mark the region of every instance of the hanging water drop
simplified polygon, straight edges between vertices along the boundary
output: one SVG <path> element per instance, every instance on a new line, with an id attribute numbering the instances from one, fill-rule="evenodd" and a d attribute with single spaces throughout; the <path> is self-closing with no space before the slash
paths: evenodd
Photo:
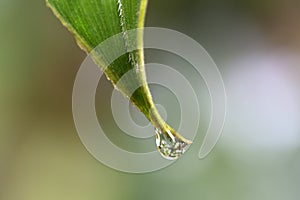
<path id="1" fill-rule="evenodd" d="M 183 138 L 179 137 L 179 136 L 171 132 L 175 132 L 171 129 L 167 129 L 164 131 L 161 129 L 157 128 L 155 129 L 156 133 L 156 143 L 157 149 L 163 157 L 169 160 L 175 160 L 185 153 L 184 152 L 188 149 L 188 148 L 192 142 Z"/>

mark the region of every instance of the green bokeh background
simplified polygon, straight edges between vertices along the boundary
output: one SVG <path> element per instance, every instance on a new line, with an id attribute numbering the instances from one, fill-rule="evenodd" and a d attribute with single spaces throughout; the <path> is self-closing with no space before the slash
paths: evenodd
<path id="1" fill-rule="evenodd" d="M 141 199 L 148 200 L 179 199 L 227 200 L 279 199 L 298 200 L 300 195 L 300 105 L 300 59 L 300 2 L 296 0 L 262 1 L 243 1 L 229 0 L 225 1 L 173 0 L 150 0 L 148 10 L 146 25 L 170 28 L 187 34 L 202 44 L 217 63 L 223 76 L 228 96 L 228 116 L 223 135 L 213 152 L 205 160 L 198 160 L 196 156 L 199 146 L 192 147 L 188 155 L 169 167 L 159 171 L 146 174 L 127 174 L 108 168 L 93 158 L 81 143 L 74 126 L 71 107 L 72 89 L 76 73 L 86 54 L 77 47 L 73 38 L 48 9 L 43 1 L 30 1 L 0 0 L 0 171 L 0 200 L 76 200 L 89 199 L 130 200 Z M 104 90 L 110 91 L 113 87 L 106 81 L 102 79 Z M 160 58 L 150 51 L 146 57 L 150 60 Z M 99 97 L 99 111 L 107 102 Z M 109 119 L 103 119 L 105 124 L 113 124 Z M 110 136 L 113 141 L 118 141 L 118 136 Z M 203 130 L 207 118 L 204 113 Z M 109 115 L 108 111 L 103 111 L 101 115 Z M 161 58 L 167 60 L 168 54 Z M 119 145 L 127 146 L 124 141 Z M 254 92 L 257 88 L 262 92 Z"/>

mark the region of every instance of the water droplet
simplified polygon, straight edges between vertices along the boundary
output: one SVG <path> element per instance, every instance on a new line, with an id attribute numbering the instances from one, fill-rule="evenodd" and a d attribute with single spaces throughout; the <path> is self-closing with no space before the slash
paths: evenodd
<path id="1" fill-rule="evenodd" d="M 164 131 L 163 132 L 161 129 L 155 128 L 156 134 L 156 145 L 158 150 L 163 157 L 169 160 L 174 160 L 180 157 L 188 148 L 192 142 L 183 138 L 180 137 L 173 133 L 172 134 L 172 130 L 168 129 Z"/>

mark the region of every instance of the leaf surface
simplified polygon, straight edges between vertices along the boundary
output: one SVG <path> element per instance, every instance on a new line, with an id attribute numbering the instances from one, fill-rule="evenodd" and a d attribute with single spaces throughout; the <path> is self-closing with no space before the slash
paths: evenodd
<path id="1" fill-rule="evenodd" d="M 95 61 L 105 73 L 108 79 L 127 97 L 131 100 L 131 102 L 139 108 L 153 125 L 164 132 L 170 131 L 174 135 L 185 142 L 190 143 L 165 123 L 157 111 L 154 104 L 146 81 L 146 77 L 144 67 L 143 44 L 143 34 L 141 30 L 132 35 L 127 34 L 127 31 L 134 29 L 142 29 L 144 26 L 145 13 L 146 13 L 147 0 L 46 0 L 48 5 L 54 13 L 75 37 L 77 42 L 82 49 L 91 54 Z M 126 49 L 135 44 L 135 50 L 130 51 L 120 56 L 111 63 L 107 63 L 103 55 L 108 53 L 113 54 L 122 48 Z M 116 34 L 122 34 L 122 41 L 116 41 L 115 45 L 111 45 L 102 52 L 103 49 L 96 49 L 97 46 Z M 130 76 L 123 76 L 130 72 Z M 138 85 L 140 87 L 134 88 Z M 108 67 L 103 66 L 108 65 Z"/>

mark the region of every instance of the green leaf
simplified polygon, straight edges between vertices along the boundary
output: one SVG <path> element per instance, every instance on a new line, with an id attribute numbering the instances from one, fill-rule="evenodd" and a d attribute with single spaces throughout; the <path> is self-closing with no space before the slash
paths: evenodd
<path id="1" fill-rule="evenodd" d="M 80 47 L 88 53 L 92 53 L 93 58 L 98 65 L 103 69 L 107 77 L 126 97 L 130 98 L 130 100 L 148 119 L 155 127 L 163 131 L 169 130 L 178 138 L 190 144 L 190 142 L 182 137 L 163 121 L 156 109 L 154 104 L 146 81 L 146 77 L 144 68 L 143 45 L 143 32 L 139 30 L 133 39 L 138 50 L 131 51 L 121 56 L 108 65 L 107 69 L 102 66 L 106 64 L 105 59 L 101 56 L 102 52 L 96 48 L 101 43 L 112 36 L 123 32 L 123 44 L 125 48 L 130 41 L 125 31 L 138 28 L 143 28 L 147 4 L 147 0 L 46 0 L 48 5 L 54 13 L 75 37 Z M 136 72 L 124 81 L 117 83 L 126 73 L 136 67 Z M 129 89 L 138 84 L 140 86 L 131 94 Z M 119 46 L 111 46 L 110 51 L 117 51 Z"/>

